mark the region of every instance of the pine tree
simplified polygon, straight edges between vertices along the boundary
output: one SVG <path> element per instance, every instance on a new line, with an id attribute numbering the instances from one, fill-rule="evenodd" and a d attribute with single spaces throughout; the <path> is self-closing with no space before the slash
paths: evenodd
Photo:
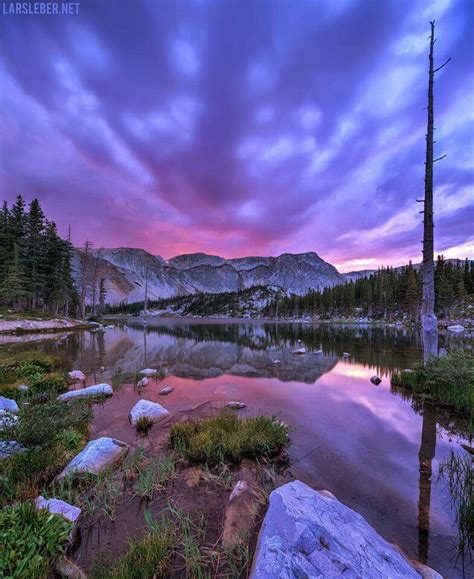
<path id="1" fill-rule="evenodd" d="M 28 299 L 31 295 L 27 288 L 28 281 L 24 271 L 20 257 L 18 245 L 14 243 L 14 248 L 13 259 L 9 266 L 6 277 L 0 289 L 0 295 L 3 301 L 12 306 L 16 311 L 24 308 Z"/>

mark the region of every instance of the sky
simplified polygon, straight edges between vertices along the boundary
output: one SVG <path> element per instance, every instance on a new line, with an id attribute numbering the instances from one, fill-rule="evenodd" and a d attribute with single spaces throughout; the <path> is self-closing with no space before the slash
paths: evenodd
<path id="1" fill-rule="evenodd" d="M 453 60 L 436 75 L 435 96 L 436 156 L 448 155 L 435 166 L 435 251 L 449 257 L 474 258 L 474 0 L 80 0 L 78 15 L 0 15 L 0 197 L 12 202 L 19 193 L 28 201 L 37 196 L 64 236 L 70 224 L 75 245 L 91 240 L 96 247 L 140 247 L 165 258 L 198 251 L 230 257 L 314 251 L 343 271 L 420 261 L 422 230 L 417 198 L 423 198 L 429 20 L 436 19 L 435 57 L 439 66 L 449 55 Z"/>

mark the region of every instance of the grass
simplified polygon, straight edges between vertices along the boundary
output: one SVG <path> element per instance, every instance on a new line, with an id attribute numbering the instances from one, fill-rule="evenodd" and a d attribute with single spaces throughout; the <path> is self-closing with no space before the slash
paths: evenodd
<path id="1" fill-rule="evenodd" d="M 58 360 L 48 357 L 29 357 L 21 360 L 9 359 L 0 364 L 0 375 L 3 381 L 9 384 L 19 379 L 26 381 L 30 386 L 29 390 L 24 392 L 12 387 L 6 393 L 3 389 L 2 394 L 11 394 L 19 403 L 18 422 L 0 430 L 0 440 L 15 440 L 27 448 L 25 452 L 13 456 L 0 462 L 0 506 L 16 501 L 26 500 L 37 495 L 40 487 L 46 485 L 84 445 L 88 435 L 88 426 L 92 416 L 90 405 L 85 401 L 77 401 L 67 404 L 56 400 L 58 392 L 66 388 L 67 381 L 64 376 L 56 371 Z"/>
<path id="2" fill-rule="evenodd" d="M 451 452 L 450 457 L 441 463 L 439 471 L 439 478 L 444 479 L 446 483 L 451 496 L 452 502 L 457 511 L 456 520 L 458 525 L 459 547 L 460 552 L 469 552 L 474 546 L 474 479 L 471 458 Z"/>
<path id="3" fill-rule="evenodd" d="M 134 488 L 134 493 L 142 498 L 151 499 L 156 492 L 163 491 L 169 484 L 175 476 L 175 462 L 173 456 L 166 456 L 149 459 L 144 459 L 138 469 L 138 476 Z"/>
<path id="4" fill-rule="evenodd" d="M 172 427 L 170 433 L 170 445 L 182 456 L 191 462 L 211 465 L 226 462 L 237 464 L 244 458 L 261 459 L 268 459 L 278 454 L 288 443 L 288 427 L 273 417 L 261 416 L 249 418 L 241 418 L 231 412 L 225 411 L 219 415 L 209 419 L 178 424 Z"/>
<path id="5" fill-rule="evenodd" d="M 410 372 L 405 371 L 393 373 L 391 381 L 393 385 L 407 388 L 417 395 L 436 403 L 449 406 L 464 414 L 472 415 L 474 404 L 474 356 L 460 351 L 453 351 L 446 356 L 433 358 L 424 366 L 418 365 Z"/>
<path id="6" fill-rule="evenodd" d="M 137 431 L 142 434 L 146 434 L 153 425 L 153 420 L 150 418 L 146 416 L 141 416 L 137 421 L 135 426 Z"/>
<path id="7" fill-rule="evenodd" d="M 16 578 L 41 578 L 49 576 L 55 561 L 63 552 L 72 525 L 59 516 L 52 514 L 45 510 L 37 510 L 32 503 L 23 503 L 11 507 L 7 507 L 0 511 L 0 543 L 2 547 L 0 551 L 0 576 Z"/>

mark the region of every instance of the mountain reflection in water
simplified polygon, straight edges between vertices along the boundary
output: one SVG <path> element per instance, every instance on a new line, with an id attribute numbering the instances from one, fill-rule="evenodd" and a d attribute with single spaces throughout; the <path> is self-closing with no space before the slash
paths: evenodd
<path id="1" fill-rule="evenodd" d="M 133 444 L 135 433 L 127 421 L 127 413 L 140 396 L 159 402 L 171 411 L 179 411 L 207 401 L 241 400 L 247 404 L 246 414 L 265 413 L 277 414 L 294 428 L 290 450 L 292 474 L 316 488 L 327 488 L 342 501 L 362 514 L 387 540 L 399 544 L 409 555 L 430 565 L 447 577 L 462 577 L 460 558 L 456 563 L 456 531 L 454 514 L 449 505 L 449 495 L 443 481 L 437 481 L 439 462 L 453 450 L 458 451 L 465 438 L 453 432 L 456 427 L 456 418 L 431 407 L 419 408 L 417 403 L 390 387 L 390 375 L 393 370 L 409 367 L 420 357 L 420 341 L 414 332 L 398 328 L 249 322 L 245 323 L 167 319 L 151 321 L 145 330 L 138 320 L 126 320 L 128 328 L 118 327 L 102 332 L 74 332 L 60 340 L 7 346 L 59 354 L 66 369 L 78 368 L 91 375 L 90 382 L 110 380 L 114 368 L 133 373 L 144 367 L 161 367 L 167 370 L 166 385 L 174 386 L 175 391 L 165 398 L 158 395 L 159 388 L 154 384 L 139 393 L 127 385 L 103 405 L 96 408 L 92 434 L 115 436 Z M 369 380 L 375 373 L 383 379 L 376 387 Z M 308 353 L 300 356 L 292 353 L 296 348 L 306 348 Z M 107 368 L 105 375 L 97 373 L 101 365 Z M 344 351 L 350 353 L 350 359 L 343 358 Z"/>

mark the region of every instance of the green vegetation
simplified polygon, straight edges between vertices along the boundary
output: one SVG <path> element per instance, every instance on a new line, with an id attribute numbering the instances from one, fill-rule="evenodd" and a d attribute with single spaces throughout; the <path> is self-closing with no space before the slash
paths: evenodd
<path id="1" fill-rule="evenodd" d="M 45 510 L 37 510 L 32 503 L 24 503 L 5 508 L 0 511 L 0 543 L 2 547 L 0 551 L 0 576 L 16 578 L 40 578 L 47 577 L 55 561 L 61 554 L 72 526 L 60 516 L 52 514 Z"/>
<path id="2" fill-rule="evenodd" d="M 404 316 L 412 320 L 417 320 L 419 307 L 421 300 L 421 279 L 420 272 L 410 264 L 400 269 L 382 268 L 376 272 L 348 283 L 327 288 L 322 291 L 313 291 L 303 296 L 292 295 L 274 300 L 263 309 L 262 314 L 266 317 L 295 317 L 307 315 L 329 318 L 349 316 L 364 316 L 372 318 L 394 318 Z M 436 312 L 440 318 L 448 317 L 450 309 L 474 298 L 474 261 L 456 262 L 447 261 L 439 255 L 435 271 Z"/>
<path id="3" fill-rule="evenodd" d="M 45 357 L 30 357 L 21 361 L 8 360 L 0 365 L 0 378 L 3 385 L 2 394 L 16 399 L 19 404 L 18 421 L 3 428 L 0 432 L 0 440 L 15 440 L 27 449 L 0 462 L 0 506 L 19 500 L 26 500 L 37 495 L 39 488 L 49 482 L 84 445 L 88 434 L 88 426 L 92 416 L 90 405 L 84 401 L 76 401 L 66 404 L 55 399 L 59 393 L 66 389 L 67 381 L 63 374 L 56 371 L 57 359 Z M 20 380 L 26 381 L 29 387 L 28 391 L 20 391 L 10 384 L 15 384 Z"/>
<path id="4" fill-rule="evenodd" d="M 148 433 L 149 429 L 153 426 L 153 420 L 150 418 L 146 416 L 141 416 L 137 421 L 135 427 L 136 425 L 136 430 L 140 433 L 144 434 Z"/>
<path id="5" fill-rule="evenodd" d="M 141 464 L 137 467 L 138 475 L 137 480 L 134 486 L 134 493 L 141 498 L 146 498 L 151 499 L 155 492 L 163 491 L 173 479 L 175 474 L 175 464 L 174 457 L 169 456 L 155 458 L 142 460 Z"/>
<path id="6" fill-rule="evenodd" d="M 288 427 L 274 418 L 263 416 L 248 418 L 240 418 L 233 412 L 224 412 L 218 416 L 205 420 L 182 423 L 172 426 L 170 434 L 170 445 L 189 461 L 211 465 L 227 461 L 233 463 L 239 463 L 243 458 L 264 459 L 277 455 L 288 443 Z"/>
<path id="7" fill-rule="evenodd" d="M 438 476 L 446 481 L 451 497 L 453 505 L 457 510 L 457 514 L 456 518 L 458 526 L 459 548 L 461 552 L 470 552 L 474 545 L 474 479 L 472 464 L 470 457 L 464 456 L 451 452 L 450 457 L 441 463 Z"/>
<path id="8" fill-rule="evenodd" d="M 392 385 L 404 387 L 410 389 L 416 396 L 420 396 L 433 402 L 450 406 L 462 413 L 472 416 L 474 405 L 474 357 L 462 351 L 454 351 L 446 356 L 433 358 L 424 366 L 420 363 L 412 370 L 393 373 L 391 380 Z"/>
<path id="9" fill-rule="evenodd" d="M 18 196 L 11 209 L 5 201 L 0 212 L 0 305 L 11 307 L 16 311 L 39 310 L 56 315 L 60 313 L 67 315 L 77 305 L 77 297 L 72 280 L 71 267 L 74 249 L 71 243 L 60 238 L 54 222 L 47 220 L 38 200 L 34 199 L 26 208 L 22 197 Z"/>

